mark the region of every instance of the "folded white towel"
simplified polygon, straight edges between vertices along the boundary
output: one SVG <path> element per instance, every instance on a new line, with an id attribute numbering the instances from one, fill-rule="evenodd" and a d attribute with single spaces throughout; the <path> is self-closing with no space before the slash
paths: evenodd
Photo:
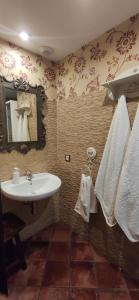
<path id="1" fill-rule="evenodd" d="M 87 176 L 84 174 L 82 174 L 81 177 L 80 189 L 78 199 L 76 204 L 74 210 L 81 215 L 86 222 L 89 222 L 90 213 L 96 213 L 97 211 L 97 206 L 96 197 L 95 197 L 93 184 L 91 176 Z"/>
<path id="2" fill-rule="evenodd" d="M 128 113 L 125 96 L 123 95 L 119 98 L 117 107 L 115 111 L 114 115 L 108 135 L 105 147 L 99 169 L 96 181 L 95 188 L 95 192 L 97 197 L 100 202 L 106 221 L 109 226 L 115 226 L 116 222 L 114 215 L 114 209 L 117 191 L 117 188 L 122 167 L 125 153 L 130 133 L 130 125 Z"/>
<path id="3" fill-rule="evenodd" d="M 130 241 L 135 242 L 139 241 L 139 105 L 138 107 L 136 115 L 131 133 L 126 153 L 122 170 L 120 178 L 119 183 L 116 200 L 115 209 L 115 217 L 120 226 Z"/>

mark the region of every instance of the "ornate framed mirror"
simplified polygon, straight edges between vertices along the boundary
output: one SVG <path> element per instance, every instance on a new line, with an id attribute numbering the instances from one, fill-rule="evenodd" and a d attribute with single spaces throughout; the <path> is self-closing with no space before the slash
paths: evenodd
<path id="1" fill-rule="evenodd" d="M 32 148 L 38 149 L 42 149 L 45 145 L 45 135 L 46 133 L 43 121 L 44 116 L 43 113 L 44 100 L 46 99 L 44 88 L 41 86 L 31 86 L 21 78 L 12 81 L 8 81 L 5 77 L 0 76 L 0 151 L 5 152 L 9 152 L 13 150 L 17 150 L 25 154 Z"/>

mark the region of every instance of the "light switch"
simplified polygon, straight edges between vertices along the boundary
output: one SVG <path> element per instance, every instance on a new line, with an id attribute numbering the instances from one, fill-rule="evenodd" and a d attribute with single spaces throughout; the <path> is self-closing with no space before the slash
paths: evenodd
<path id="1" fill-rule="evenodd" d="M 70 162 L 70 155 L 65 154 L 65 160 L 66 162 Z"/>

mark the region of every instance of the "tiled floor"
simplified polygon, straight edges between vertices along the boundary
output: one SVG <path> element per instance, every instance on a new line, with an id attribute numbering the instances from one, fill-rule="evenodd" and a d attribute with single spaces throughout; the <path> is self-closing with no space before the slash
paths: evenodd
<path id="1" fill-rule="evenodd" d="M 139 284 L 125 278 L 121 272 L 119 272 L 117 268 L 107 262 L 105 258 L 98 254 L 90 244 L 86 241 L 81 241 L 66 228 L 59 224 L 57 224 L 42 232 L 33 238 L 33 246 L 29 244 L 26 250 L 27 270 L 23 271 L 18 271 L 14 276 L 10 277 L 8 282 L 9 286 L 9 296 L 10 300 L 80 300 L 139 300 Z"/>

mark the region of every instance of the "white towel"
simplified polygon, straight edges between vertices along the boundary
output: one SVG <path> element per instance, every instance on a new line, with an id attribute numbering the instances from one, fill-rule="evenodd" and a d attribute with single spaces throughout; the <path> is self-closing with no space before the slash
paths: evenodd
<path id="1" fill-rule="evenodd" d="M 112 227 L 117 223 L 114 216 L 114 209 L 118 184 L 123 162 L 126 149 L 130 133 L 130 125 L 128 113 L 125 96 L 123 95 L 119 98 L 117 107 L 115 111 L 114 115 L 108 135 L 105 147 L 99 169 L 96 181 L 95 188 L 95 192 L 97 197 L 100 202 L 107 224 Z"/>
<path id="2" fill-rule="evenodd" d="M 139 241 L 139 105 L 138 107 L 136 115 L 131 133 L 127 149 L 123 166 L 119 182 L 118 190 L 116 199 L 115 210 L 115 217 L 120 226 L 130 241 L 135 242 Z"/>
<path id="3" fill-rule="evenodd" d="M 86 222 L 89 222 L 90 214 L 91 213 L 96 213 L 97 211 L 97 206 L 96 197 L 95 197 L 93 184 L 91 176 L 87 176 L 84 174 L 82 174 L 81 177 L 80 189 L 77 202 L 75 206 L 74 210 L 81 215 Z"/>

